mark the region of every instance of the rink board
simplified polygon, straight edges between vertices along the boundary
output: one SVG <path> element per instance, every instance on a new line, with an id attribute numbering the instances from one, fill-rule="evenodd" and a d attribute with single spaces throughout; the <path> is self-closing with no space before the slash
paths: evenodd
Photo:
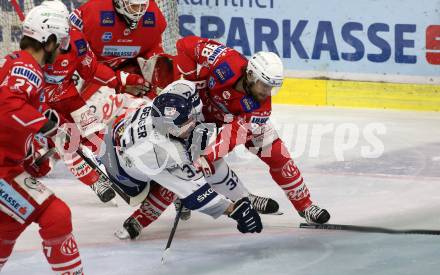
<path id="1" fill-rule="evenodd" d="M 395 109 L 426 111 L 440 111 L 440 85 L 409 84 L 389 83 L 330 80 L 289 78 L 285 80 L 283 87 L 280 91 L 273 99 L 273 103 L 281 104 L 325 106 L 353 107 L 358 108 L 372 108 Z"/>

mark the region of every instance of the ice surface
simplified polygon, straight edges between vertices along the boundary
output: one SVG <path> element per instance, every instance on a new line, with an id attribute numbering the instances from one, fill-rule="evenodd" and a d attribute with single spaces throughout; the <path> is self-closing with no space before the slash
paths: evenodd
<path id="1" fill-rule="evenodd" d="M 419 235 L 388 235 L 297 229 L 301 219 L 295 212 L 279 187 L 272 181 L 264 164 L 248 154 L 239 153 L 228 158 L 231 165 L 253 193 L 269 195 L 277 200 L 285 214 L 281 216 L 263 216 L 264 232 L 258 235 L 242 235 L 234 229 L 234 222 L 224 217 L 217 220 L 195 213 L 190 221 L 180 223 L 166 264 L 159 263 L 175 214 L 174 207 L 170 207 L 157 222 L 142 233 L 139 241 L 118 241 L 112 234 L 133 210 L 119 199 L 119 208 L 101 205 L 91 190 L 73 179 L 60 164 L 54 174 L 44 180 L 72 209 L 75 236 L 78 240 L 86 274 L 272 274 L 361 274 L 436 274 L 440 268 L 440 237 Z M 380 226 L 394 228 L 440 229 L 440 114 L 436 113 L 281 106 L 275 106 L 273 117 L 280 134 L 288 145 L 311 191 L 313 199 L 332 213 L 331 223 Z M 40 240 L 37 226 L 32 225 L 21 236 L 9 261 L 1 274 L 52 274 L 40 249 Z M 386 134 L 375 134 L 383 145 L 384 151 L 379 158 L 362 158 L 362 148 L 371 144 L 363 131 L 372 123 L 376 127 L 384 127 Z M 342 152 L 333 144 L 346 144 L 351 137 L 355 142 Z M 332 129 L 320 138 L 317 129 L 324 126 Z M 359 139 L 354 138 L 358 131 Z"/>

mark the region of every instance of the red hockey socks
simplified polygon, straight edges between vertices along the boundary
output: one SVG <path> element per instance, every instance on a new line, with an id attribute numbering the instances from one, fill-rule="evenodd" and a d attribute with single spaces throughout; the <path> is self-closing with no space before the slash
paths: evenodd
<path id="1" fill-rule="evenodd" d="M 44 240 L 42 243 L 43 247 L 43 251 L 48 262 L 51 266 L 53 271 L 57 274 L 63 275 L 67 274 L 72 275 L 83 275 L 83 269 L 79 252 L 77 244 L 72 234 L 70 234 L 56 239 Z"/>
<path id="2" fill-rule="evenodd" d="M 6 240 L 0 239 L 0 272 L 2 268 L 6 263 L 8 259 L 12 252 L 13 248 L 15 244 L 15 240 Z"/>
<path id="3" fill-rule="evenodd" d="M 309 191 L 303 180 L 302 176 L 298 168 L 295 164 L 283 143 L 280 139 L 277 139 L 269 146 L 257 154 L 270 168 L 270 173 L 273 179 L 283 190 L 290 201 L 298 212 L 302 212 L 312 204 Z"/>
<path id="4" fill-rule="evenodd" d="M 91 185 L 97 182 L 99 178 L 99 176 L 98 172 L 94 170 L 91 166 L 87 164 L 85 160 L 79 155 L 75 152 L 69 155 L 65 155 L 65 162 L 70 172 L 79 180 L 86 185 L 90 186 Z"/>
<path id="5" fill-rule="evenodd" d="M 143 228 L 147 227 L 150 224 L 155 221 L 170 204 L 174 201 L 175 197 L 174 193 L 163 187 L 159 185 L 153 185 L 146 199 L 142 203 L 139 209 L 134 212 L 131 217 L 137 220 Z"/>
<path id="6" fill-rule="evenodd" d="M 37 221 L 40 227 L 39 232 L 44 242 L 42 242 L 44 255 L 46 256 L 47 260 L 56 274 L 83 275 L 81 260 L 77 244 L 72 234 L 71 212 L 67 205 L 62 200 L 55 198 L 40 216 Z"/>

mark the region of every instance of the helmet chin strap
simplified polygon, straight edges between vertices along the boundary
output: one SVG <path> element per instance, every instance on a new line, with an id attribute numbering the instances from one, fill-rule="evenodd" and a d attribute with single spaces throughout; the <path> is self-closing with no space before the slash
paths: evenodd
<path id="1" fill-rule="evenodd" d="M 250 96 L 255 100 L 257 100 L 253 94 L 252 95 L 251 86 L 252 85 L 248 79 L 248 77 L 246 73 L 245 76 L 243 78 L 243 88 L 246 94 L 246 95 Z"/>
<path id="2" fill-rule="evenodd" d="M 55 61 L 56 57 L 55 55 L 56 49 L 50 52 L 46 50 L 46 46 L 45 44 L 43 48 L 44 54 L 44 55 L 43 59 L 46 65 L 47 64 L 53 64 Z"/>

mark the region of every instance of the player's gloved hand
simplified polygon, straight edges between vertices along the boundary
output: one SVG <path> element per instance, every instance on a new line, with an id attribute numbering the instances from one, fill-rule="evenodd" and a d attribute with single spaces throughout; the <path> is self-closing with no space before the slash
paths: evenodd
<path id="1" fill-rule="evenodd" d="M 257 211 L 253 208 L 252 204 L 249 199 L 246 197 L 235 202 L 233 211 L 228 216 L 237 221 L 237 229 L 242 233 L 260 233 L 263 228 L 260 217 Z"/>
<path id="2" fill-rule="evenodd" d="M 200 156 L 195 160 L 193 164 L 196 170 L 196 171 L 200 171 L 203 173 L 205 177 L 209 177 L 213 175 L 215 172 L 215 168 L 212 162 L 208 160 L 205 156 Z"/>
<path id="3" fill-rule="evenodd" d="M 43 114 L 48 120 L 39 131 L 39 134 L 41 134 L 45 137 L 50 137 L 56 134 L 58 127 L 59 129 L 60 122 L 60 118 L 58 114 L 55 110 L 51 109 L 47 109 Z"/>
<path id="4" fill-rule="evenodd" d="M 141 96 L 145 95 L 149 90 L 150 92 L 150 83 L 146 82 L 143 77 L 139 75 L 122 71 L 117 71 L 116 76 L 118 83 L 119 90 L 123 92 L 128 93 L 135 96 Z"/>
<path id="5" fill-rule="evenodd" d="M 40 151 L 36 151 L 36 152 L 29 153 L 31 154 L 23 161 L 23 166 L 26 172 L 27 172 L 32 176 L 36 178 L 42 177 L 48 174 L 51 170 L 50 162 L 49 157 L 45 158 L 41 158 L 41 154 Z"/>

